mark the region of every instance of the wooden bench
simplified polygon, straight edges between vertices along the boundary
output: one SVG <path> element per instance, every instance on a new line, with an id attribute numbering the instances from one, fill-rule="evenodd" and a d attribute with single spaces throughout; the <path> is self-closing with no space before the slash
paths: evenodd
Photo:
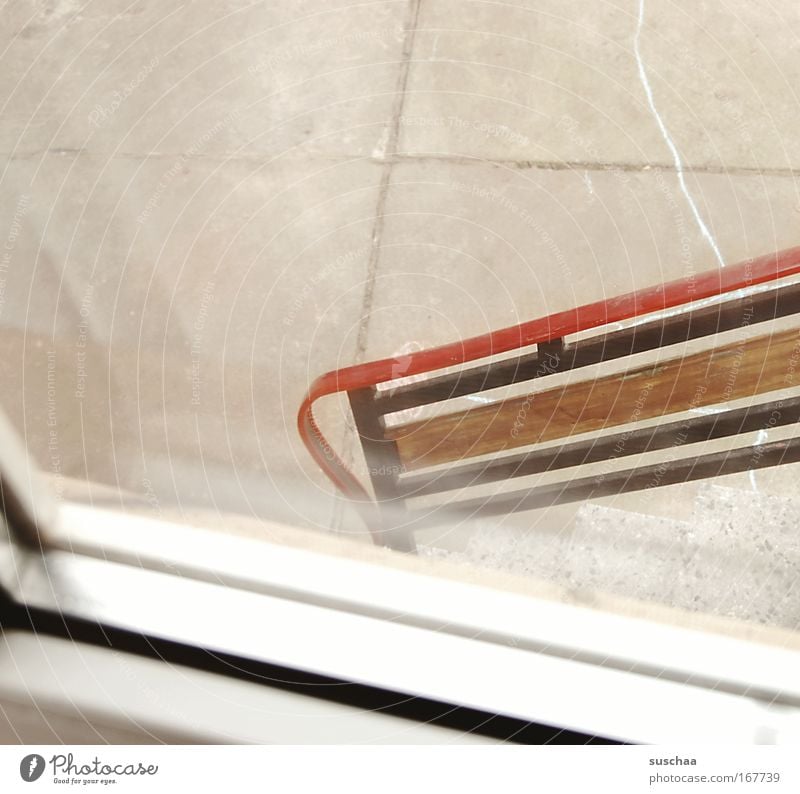
<path id="1" fill-rule="evenodd" d="M 397 359 L 387 359 L 331 372 L 316 381 L 299 411 L 299 429 L 307 448 L 334 483 L 360 510 L 376 542 L 406 550 L 414 550 L 413 530 L 437 521 L 531 509 L 800 461 L 800 439 L 792 438 L 713 451 L 701 449 L 707 442 L 796 423 L 800 417 L 800 395 L 731 406 L 731 402 L 800 386 L 800 329 L 752 328 L 800 312 L 800 285 L 787 278 L 800 272 L 800 247 L 710 272 L 544 317 L 521 325 Z M 363 486 L 332 449 L 314 421 L 313 402 L 336 391 L 347 393 L 369 473 L 372 493 Z M 471 497 L 471 488 L 562 469 L 569 470 L 564 480 Z M 448 401 L 524 383 L 523 394 L 505 395 L 482 406 L 448 410 Z M 683 355 L 663 348 L 745 328 L 749 337 L 731 340 Z M 618 459 L 669 449 L 681 451 L 680 458 L 619 468 Z M 444 410 L 414 421 L 387 422 L 387 417 L 404 410 L 438 405 Z M 575 381 L 572 371 L 616 361 L 616 371 Z M 447 510 L 415 506 L 415 498 L 439 495 L 448 497 Z M 579 466 L 615 461 L 610 471 L 582 476 Z M 427 378 L 391 385 L 392 380 L 431 373 Z M 560 384 L 547 389 L 545 380 L 562 376 Z M 458 364 L 457 373 L 435 374 Z M 713 413 L 697 410 L 715 405 Z"/>

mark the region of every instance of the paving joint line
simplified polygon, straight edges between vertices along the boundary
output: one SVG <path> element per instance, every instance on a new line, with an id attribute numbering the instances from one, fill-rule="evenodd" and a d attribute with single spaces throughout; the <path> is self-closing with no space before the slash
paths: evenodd
<path id="1" fill-rule="evenodd" d="M 376 212 L 365 279 L 365 286 L 356 344 L 354 363 L 361 363 L 366 353 L 371 311 L 373 306 L 385 219 L 385 210 L 400 136 L 401 122 L 411 65 L 411 60 L 422 0 L 410 0 L 406 14 L 400 67 L 390 121 L 383 150 L 379 156 L 372 157 L 383 165 L 376 206 Z M 341 532 L 344 508 L 340 500 L 335 500 L 331 520 L 331 527 L 334 532 Z M 347 433 L 343 447 L 342 458 L 352 467 L 355 455 L 353 433 Z"/>
<path id="2" fill-rule="evenodd" d="M 534 160 L 507 158 L 498 158 L 431 152 L 387 152 L 379 157 L 344 153 L 312 153 L 312 159 L 343 162 L 367 160 L 382 165 L 392 165 L 419 162 L 438 162 L 459 165 L 488 165 L 524 170 L 565 171 L 569 170 L 597 172 L 608 171 L 617 171 L 646 174 L 650 172 L 678 173 L 673 163 L 665 162 L 635 163 L 608 161 L 554 160 Z M 697 174 L 711 174 L 735 176 L 797 177 L 800 167 L 764 167 L 713 165 L 689 165 L 683 167 L 684 173 Z M 110 154 L 102 151 L 94 152 L 79 148 L 54 148 L 13 154 L 0 152 L 0 158 L 12 162 L 21 162 L 46 156 L 69 156 L 102 158 Z M 282 161 L 282 155 L 222 153 L 186 156 L 187 161 L 234 162 L 265 164 Z M 186 155 L 180 152 L 116 152 L 111 159 L 151 160 L 174 159 Z M 295 155 L 290 154 L 287 159 L 291 160 Z"/>

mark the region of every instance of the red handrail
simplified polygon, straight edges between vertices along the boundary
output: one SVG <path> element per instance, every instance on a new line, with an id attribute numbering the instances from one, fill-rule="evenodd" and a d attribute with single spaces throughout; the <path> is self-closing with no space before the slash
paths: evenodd
<path id="1" fill-rule="evenodd" d="M 800 247 L 795 247 L 730 266 L 592 303 L 465 340 L 403 356 L 402 361 L 392 358 L 350 366 L 323 374 L 311 386 L 298 412 L 298 431 L 308 451 L 327 476 L 345 496 L 361 504 L 370 501 L 367 491 L 332 448 L 316 423 L 312 404 L 322 397 L 340 392 L 369 387 L 387 381 L 457 365 L 608 324 L 655 312 L 788 276 L 800 272 Z"/>

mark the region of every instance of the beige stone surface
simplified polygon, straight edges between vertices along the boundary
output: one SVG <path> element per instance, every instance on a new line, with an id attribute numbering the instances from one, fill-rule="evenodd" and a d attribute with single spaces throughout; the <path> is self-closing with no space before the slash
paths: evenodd
<path id="1" fill-rule="evenodd" d="M 640 3 L 636 0 L 593 3 L 530 2 L 515 0 L 501 4 L 472 0 L 426 0 L 422 5 L 410 78 L 402 152 L 498 160 L 584 163 L 673 164 L 673 157 L 647 99 L 642 72 L 651 90 L 656 111 L 686 166 L 716 169 L 789 169 L 797 165 L 800 152 L 793 130 L 800 119 L 797 97 L 799 11 L 793 3 L 672 4 L 661 0 L 643 0 L 639 41 Z"/>
<path id="2" fill-rule="evenodd" d="M 341 2 L 197 3 L 167 6 L 153 2 L 81 3 L 61 0 L 12 6 L 4 11 L 1 145 L 4 151 L 30 155 L 49 149 L 101 152 L 116 156 L 191 152 L 193 157 L 268 156 L 296 149 L 309 154 L 370 154 L 380 137 L 392 104 L 402 40 L 404 3 L 392 2 L 355 6 Z"/>

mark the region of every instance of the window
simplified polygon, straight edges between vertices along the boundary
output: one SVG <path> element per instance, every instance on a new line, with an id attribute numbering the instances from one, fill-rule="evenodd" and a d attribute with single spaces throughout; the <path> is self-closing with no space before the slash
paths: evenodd
<path id="1" fill-rule="evenodd" d="M 546 391 L 560 400 L 671 362 L 713 362 L 742 348 L 761 379 L 772 356 L 793 373 L 791 336 L 797 328 L 795 136 L 788 37 L 799 28 L 795 14 L 732 17 L 713 7 L 672 25 L 671 12 L 642 5 L 638 19 L 621 10 L 558 9 L 427 0 L 387 4 L 291 3 L 164 9 L 150 1 L 114 15 L 99 7 L 3 10 L 3 161 L 0 200 L 0 402 L 5 418 L 2 477 L 10 531 L 0 561 L 3 586 L 21 604 L 225 653 L 618 740 L 667 741 L 681 738 L 786 739 L 796 722 L 800 548 L 796 539 L 793 446 L 798 396 L 793 379 L 748 393 L 751 372 L 718 401 L 691 400 L 669 415 L 644 409 L 652 391 L 628 389 L 630 421 L 554 436 L 537 447 L 544 457 L 603 437 L 606 457 L 530 472 L 527 478 L 468 481 L 477 501 L 518 489 L 628 480 L 625 467 L 648 467 L 657 487 L 603 492 L 510 514 L 463 513 L 427 523 L 440 492 L 411 493 L 422 513 L 411 553 L 374 545 L 362 514 L 341 497 L 303 445 L 295 417 L 311 384 L 323 373 L 390 358 L 398 367 L 376 385 L 384 401 L 437 375 L 405 367 L 426 350 L 683 280 L 687 301 L 542 338 L 468 362 L 442 362 L 441 378 L 522 355 L 557 361 L 543 383 L 512 379 L 445 399 L 401 404 L 374 420 L 394 441 L 448 413 L 467 421 L 506 404 L 533 415 Z M 314 406 L 330 447 L 377 498 L 363 416 L 336 390 Z M 749 465 L 701 480 L 664 478 L 694 439 L 653 448 L 642 441 L 667 421 L 716 428 L 702 452 L 725 462 L 750 449 Z M 781 279 L 737 285 L 737 320 L 723 326 L 714 294 L 694 300 L 689 287 L 706 272 L 725 273 L 783 250 Z M 716 326 L 610 356 L 615 338 L 643 339 L 642 322 L 682 323 L 687 311 Z M 721 406 L 750 422 L 727 436 L 713 418 Z M 529 447 L 504 444 L 471 462 L 508 461 Z M 577 346 L 603 355 L 572 369 L 559 356 Z M 438 484 L 467 456 L 428 460 Z M 409 441 L 402 482 L 420 453 Z M 779 420 L 764 406 L 783 399 Z"/>

